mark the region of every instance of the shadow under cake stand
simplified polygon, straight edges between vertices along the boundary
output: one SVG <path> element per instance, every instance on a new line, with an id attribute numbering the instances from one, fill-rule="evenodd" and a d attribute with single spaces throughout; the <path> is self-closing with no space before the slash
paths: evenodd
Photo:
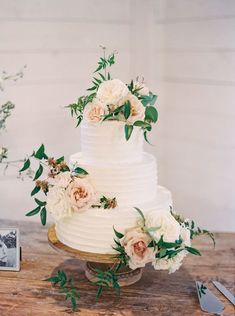
<path id="1" fill-rule="evenodd" d="M 117 259 L 111 254 L 103 254 L 87 252 L 81 251 L 70 247 L 66 245 L 59 241 L 56 235 L 55 225 L 49 226 L 48 235 L 48 242 L 53 248 L 59 252 L 70 256 L 86 262 L 85 273 L 88 280 L 92 282 L 96 282 L 98 281 L 96 269 L 102 270 L 103 271 L 107 271 L 115 267 L 118 263 Z M 127 286 L 135 283 L 141 279 L 143 270 L 142 268 L 134 269 L 136 270 L 132 270 L 128 267 L 124 266 L 116 273 L 118 280 L 120 286 Z"/>

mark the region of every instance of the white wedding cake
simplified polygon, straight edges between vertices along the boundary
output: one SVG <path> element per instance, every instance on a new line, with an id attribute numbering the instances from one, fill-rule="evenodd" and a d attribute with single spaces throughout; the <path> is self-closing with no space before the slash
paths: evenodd
<path id="1" fill-rule="evenodd" d="M 115 253 L 113 246 L 114 233 L 113 227 L 119 231 L 124 233 L 128 228 L 136 226 L 139 216 L 133 207 L 137 207 L 141 209 L 145 215 L 150 212 L 169 211 L 172 204 L 171 194 L 167 189 L 158 185 L 157 176 L 157 166 L 155 157 L 152 155 L 143 151 L 143 134 L 140 128 L 134 129 L 130 139 L 127 141 L 123 132 L 125 123 L 120 121 L 109 121 L 105 122 L 91 123 L 84 121 L 81 125 L 81 152 L 72 155 L 70 159 L 70 165 L 74 167 L 78 165 L 86 170 L 89 175 L 89 180 L 95 188 L 98 196 L 105 196 L 117 199 L 117 207 L 109 209 L 89 207 L 85 212 L 75 212 L 70 216 L 60 219 L 56 223 L 56 233 L 58 238 L 62 243 L 78 250 L 95 253 L 110 254 Z"/>
<path id="2" fill-rule="evenodd" d="M 55 221 L 56 237 L 64 244 L 72 248 L 85 252 L 95 254 L 111 254 L 117 265 L 116 272 L 123 266 L 127 266 L 133 270 L 143 267 L 150 262 L 156 270 L 167 270 L 171 273 L 176 271 L 181 265 L 186 254 L 200 255 L 199 251 L 191 246 L 192 237 L 205 234 L 211 237 L 214 243 L 213 234 L 196 226 L 194 221 L 184 218 L 172 209 L 171 193 L 165 188 L 158 185 L 156 158 L 143 150 L 143 141 L 148 142 L 148 134 L 158 119 L 158 112 L 156 106 L 157 95 L 151 92 L 144 82 L 138 78 L 127 84 L 118 79 L 112 79 L 108 68 L 115 63 L 114 53 L 106 57 L 104 48 L 104 56 L 99 59 L 97 69 L 93 72 L 92 86 L 87 89 L 88 94 L 78 98 L 77 102 L 69 105 L 72 115 L 76 117 L 77 126 L 81 124 L 81 151 L 72 155 L 68 164 L 63 157 L 55 158 L 47 155 L 43 144 L 26 159 L 20 173 L 30 168 L 32 159 L 36 159 L 39 165 L 34 177 L 35 186 L 31 193 L 35 198 L 36 207 L 25 215 L 28 216 L 40 215 L 41 223 L 45 226 L 48 212 Z M 45 196 L 42 201 L 40 196 Z"/>

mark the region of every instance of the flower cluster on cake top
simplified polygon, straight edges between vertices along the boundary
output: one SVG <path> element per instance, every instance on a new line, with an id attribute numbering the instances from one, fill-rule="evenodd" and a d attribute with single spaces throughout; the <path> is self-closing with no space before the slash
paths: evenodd
<path id="1" fill-rule="evenodd" d="M 69 105 L 72 115 L 75 115 L 77 119 L 77 127 L 83 119 L 87 122 L 96 124 L 101 123 L 104 121 L 120 121 L 125 122 L 124 129 L 126 140 L 130 138 L 134 128 L 142 128 L 145 140 L 147 141 L 147 134 L 152 128 L 152 124 L 157 122 L 158 114 L 155 104 L 157 99 L 157 96 L 151 92 L 144 82 L 138 78 L 134 81 L 132 80 L 130 84 L 126 84 L 118 79 L 113 79 L 108 71 L 108 67 L 111 67 L 115 62 L 115 52 L 106 57 L 105 48 L 103 48 L 104 52 L 104 56 L 100 58 L 97 68 L 94 73 L 97 76 L 92 79 L 93 86 L 87 90 L 91 93 L 88 95 L 79 97 L 77 102 Z"/>

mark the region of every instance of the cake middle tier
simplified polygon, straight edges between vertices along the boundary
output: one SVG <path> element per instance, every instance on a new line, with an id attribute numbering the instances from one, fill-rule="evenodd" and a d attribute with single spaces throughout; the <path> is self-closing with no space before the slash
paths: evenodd
<path id="1" fill-rule="evenodd" d="M 157 187 L 157 168 L 155 156 L 147 153 L 143 153 L 141 161 L 133 163 L 113 163 L 109 164 L 100 162 L 96 164 L 87 162 L 82 153 L 81 152 L 75 154 L 70 157 L 70 164 L 73 166 L 78 166 L 86 170 L 89 174 L 90 179 L 97 193 L 105 196 L 108 198 L 112 198 L 116 197 L 119 206 L 125 206 L 129 205 L 131 206 L 153 201 L 156 197 Z"/>

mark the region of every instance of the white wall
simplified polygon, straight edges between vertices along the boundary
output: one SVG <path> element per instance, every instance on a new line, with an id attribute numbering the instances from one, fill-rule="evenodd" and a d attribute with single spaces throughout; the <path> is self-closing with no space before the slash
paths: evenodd
<path id="1" fill-rule="evenodd" d="M 73 101 L 84 92 L 89 84 L 92 72 L 100 53 L 98 46 L 102 44 L 119 51 L 117 66 L 113 69 L 114 75 L 125 81 L 139 74 L 143 75 L 151 88 L 159 94 L 159 104 L 160 120 L 151 137 L 156 146 L 145 148 L 157 156 L 158 160 L 160 181 L 172 190 L 176 209 L 188 216 L 196 219 L 201 224 L 211 229 L 222 230 L 235 230 L 234 173 L 234 135 L 235 129 L 233 125 L 235 110 L 234 73 L 235 27 L 235 2 L 226 0 L 164 0 L 160 1 L 122 0 L 21 0 L 0 0 L 0 70 L 5 69 L 12 73 L 26 63 L 27 67 L 24 79 L 16 85 L 6 87 L 5 93 L 0 95 L 0 101 L 10 99 L 16 103 L 14 114 L 8 121 L 8 132 L 1 136 L 1 140 L 7 145 L 13 159 L 23 157 L 42 142 L 46 144 L 48 151 L 56 155 L 64 153 L 67 158 L 71 152 L 79 151 L 79 130 L 74 128 L 74 122 L 63 106 Z M 0 217 L 23 219 L 25 211 L 30 210 L 34 205 L 29 196 L 31 182 L 16 180 L 12 169 L 6 177 L 0 176 Z"/>
<path id="2" fill-rule="evenodd" d="M 163 128 L 160 136 L 162 145 L 161 170 L 162 183 L 171 188 L 177 210 L 181 210 L 186 216 L 195 218 L 197 222 L 209 228 L 220 230 L 235 230 L 235 71 L 235 1 L 231 0 L 161 0 L 162 9 L 160 17 L 156 19 L 156 30 L 163 29 L 163 40 L 160 47 L 156 48 L 156 59 L 162 59 L 164 63 L 162 78 L 164 99 L 162 106 L 163 110 L 161 121 Z"/>

